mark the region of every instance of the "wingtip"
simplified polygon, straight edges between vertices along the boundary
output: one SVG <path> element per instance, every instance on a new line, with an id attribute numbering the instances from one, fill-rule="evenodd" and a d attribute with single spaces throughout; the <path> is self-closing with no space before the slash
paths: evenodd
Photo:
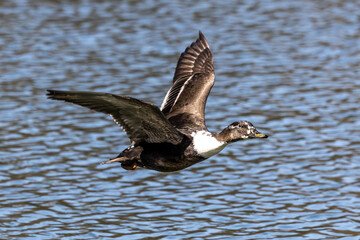
<path id="1" fill-rule="evenodd" d="M 46 95 L 48 98 L 52 98 L 50 97 L 52 96 L 55 94 L 55 90 L 47 89 L 46 91 L 47 91 Z"/>
<path id="2" fill-rule="evenodd" d="M 210 48 L 208 43 L 204 35 L 201 31 L 200 29 L 199 31 L 199 35 L 198 40 L 201 42 L 205 43 L 205 46 L 209 48 Z"/>
<path id="3" fill-rule="evenodd" d="M 48 99 L 57 99 L 57 96 L 58 98 L 61 94 L 61 91 L 49 89 L 45 90 L 47 91 L 46 95 Z"/>
<path id="4" fill-rule="evenodd" d="M 199 32 L 199 38 L 204 38 L 204 35 L 200 29 Z"/>
<path id="5" fill-rule="evenodd" d="M 64 91 L 58 90 L 54 90 L 48 89 L 45 91 L 47 91 L 46 95 L 48 99 L 54 99 L 59 100 L 60 98 L 58 97 L 61 97 L 64 93 Z"/>

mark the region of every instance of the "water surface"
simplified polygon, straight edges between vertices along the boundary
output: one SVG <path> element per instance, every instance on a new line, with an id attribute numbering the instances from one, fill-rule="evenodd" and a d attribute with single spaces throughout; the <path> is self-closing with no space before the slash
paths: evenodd
<path id="1" fill-rule="evenodd" d="M 193 3 L 189 1 L 91 1 L 48 1 L 5 0 L 0 2 L 0 207 L 0 236 L 4 239 L 306 239 L 358 239 L 360 232 L 360 106 L 360 23 L 359 1 L 274 1 L 208 1 Z M 211 131 L 219 131 L 233 121 L 248 120 L 271 138 L 234 143 L 210 159 L 179 172 L 163 173 L 141 169 L 132 172 L 126 171 L 116 164 L 98 166 L 99 162 L 115 156 L 130 142 L 108 116 L 73 105 L 45 99 L 45 89 L 56 89 L 111 92 L 140 98 L 160 105 L 170 84 L 178 56 L 196 37 L 200 28 L 209 41 L 214 56 L 216 81 L 207 104 L 207 125 Z"/>

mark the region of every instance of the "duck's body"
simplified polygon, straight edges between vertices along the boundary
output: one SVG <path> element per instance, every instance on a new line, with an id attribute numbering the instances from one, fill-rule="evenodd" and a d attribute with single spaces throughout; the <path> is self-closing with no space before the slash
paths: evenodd
<path id="1" fill-rule="evenodd" d="M 165 172 L 181 170 L 206 159 L 220 152 L 227 144 L 226 142 L 219 141 L 208 132 L 207 131 L 189 132 L 183 131 L 183 139 L 180 143 L 176 145 L 169 143 L 141 143 L 136 146 L 132 145 L 119 154 L 119 156 L 105 163 L 120 161 L 125 169 L 131 170 L 138 166 Z"/>
<path id="2" fill-rule="evenodd" d="M 168 92 L 160 109 L 154 105 L 137 99 L 124 96 L 105 93 L 81 92 L 48 90 L 48 98 L 67 101 L 101 112 L 111 115 L 117 124 L 123 128 L 132 142 L 131 146 L 126 149 L 115 158 L 103 163 L 121 162 L 124 169 L 133 170 L 138 166 L 159 171 L 174 171 L 183 169 L 212 156 L 221 151 L 227 144 L 237 141 L 250 138 L 264 138 L 268 136 L 258 132 L 251 123 L 245 121 L 235 122 L 228 126 L 220 133 L 211 133 L 206 129 L 204 114 L 206 100 L 213 85 L 215 76 L 212 55 L 209 46 L 203 34 L 199 31 L 199 37 L 196 42 L 192 43 L 179 58 L 173 81 L 173 85 Z"/>

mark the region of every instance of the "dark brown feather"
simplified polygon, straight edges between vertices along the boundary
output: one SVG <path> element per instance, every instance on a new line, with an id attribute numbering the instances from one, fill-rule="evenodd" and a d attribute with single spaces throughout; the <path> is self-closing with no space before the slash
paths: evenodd
<path id="1" fill-rule="evenodd" d="M 186 116 L 186 120 L 189 124 L 189 118 L 194 120 L 191 125 L 197 129 L 206 129 L 204 121 L 204 111 L 207 98 L 210 91 L 214 83 L 214 76 L 213 57 L 209 45 L 204 36 L 200 31 L 199 34 L 199 38 L 188 47 L 186 49 L 181 55 L 178 61 L 173 80 L 173 85 L 167 94 L 162 105 L 161 110 L 175 127 L 183 128 L 179 124 L 181 121 L 181 116 Z M 176 119 L 176 121 L 171 121 L 171 119 Z M 200 126 L 196 124 L 201 123 Z"/>
<path id="2" fill-rule="evenodd" d="M 153 104 L 129 97 L 118 95 L 105 93 L 87 92 L 63 91 L 49 90 L 47 95 L 50 99 L 61 100 L 80 105 L 96 111 L 111 115 L 117 124 L 121 126 L 127 134 L 130 139 L 135 145 L 142 142 L 153 143 L 165 143 L 178 144 L 182 141 L 183 137 L 169 122 L 160 110 L 160 109 Z"/>

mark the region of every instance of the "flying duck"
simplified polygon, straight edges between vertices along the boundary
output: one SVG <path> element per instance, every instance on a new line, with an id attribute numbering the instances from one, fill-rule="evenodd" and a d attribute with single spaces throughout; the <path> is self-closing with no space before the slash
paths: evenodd
<path id="1" fill-rule="evenodd" d="M 249 121 L 239 121 L 231 124 L 218 133 L 210 133 L 205 124 L 204 111 L 208 95 L 214 83 L 215 74 L 212 54 L 208 43 L 203 34 L 199 30 L 199 37 L 181 54 L 176 67 L 172 86 L 167 93 L 160 108 L 153 104 L 131 97 L 107 93 L 76 91 L 68 91 L 48 90 L 47 96 L 51 99 L 60 100 L 77 104 L 90 109 L 110 115 L 119 126 L 124 130 L 131 141 L 131 146 L 122 151 L 118 156 L 102 163 L 120 162 L 122 167 L 127 170 L 134 170 L 137 166 L 164 172 L 181 170 L 206 159 L 220 152 L 226 146 L 231 143 L 242 140 L 256 138 L 267 138 L 266 134 L 260 133 Z"/>

